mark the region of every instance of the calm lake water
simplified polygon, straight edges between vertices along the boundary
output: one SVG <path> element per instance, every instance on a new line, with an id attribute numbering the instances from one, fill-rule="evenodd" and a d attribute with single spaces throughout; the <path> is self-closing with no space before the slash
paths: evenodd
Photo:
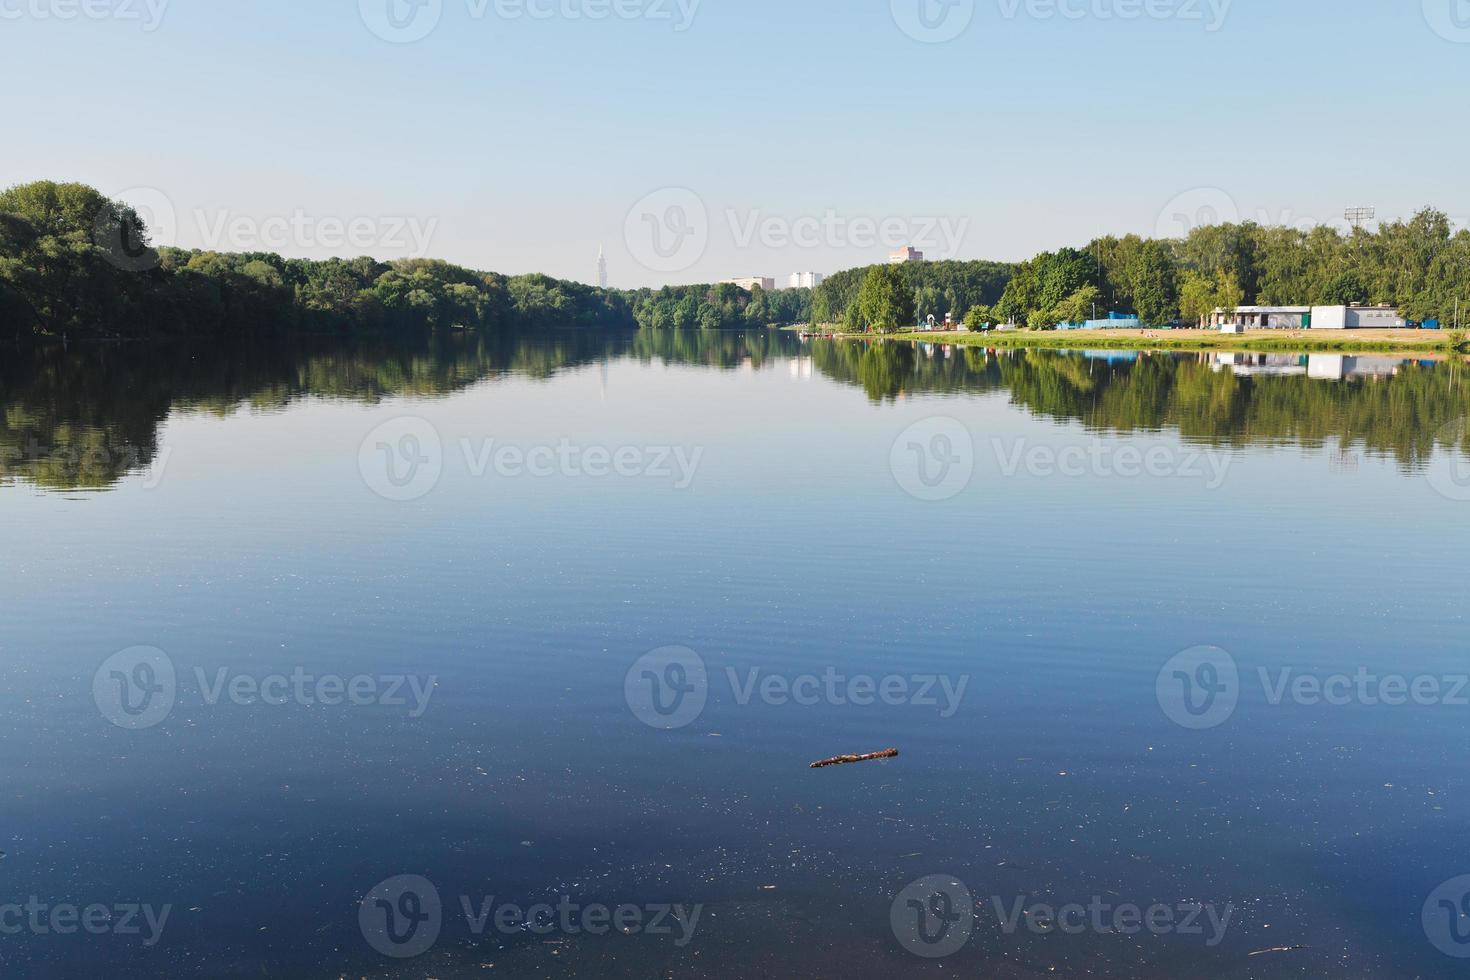
<path id="1" fill-rule="evenodd" d="M 975 976 L 992 977 L 1459 977 L 1470 961 L 1470 701 L 1467 608 L 1470 378 L 1464 366 L 1365 358 L 1022 352 L 799 342 L 788 333 L 454 338 L 404 345 L 315 341 L 235 350 L 163 346 L 0 351 L 0 531 L 6 561 L 0 604 L 0 885 L 0 972 L 15 977 Z M 893 747 L 899 758 L 812 771 L 813 760 Z"/>

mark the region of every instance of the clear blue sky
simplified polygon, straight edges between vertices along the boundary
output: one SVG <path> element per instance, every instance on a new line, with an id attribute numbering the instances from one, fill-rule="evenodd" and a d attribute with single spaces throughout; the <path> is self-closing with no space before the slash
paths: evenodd
<path id="1" fill-rule="evenodd" d="M 1108 232 L 1152 233 L 1173 215 L 1216 206 L 1271 223 L 1340 219 L 1344 206 L 1370 204 L 1392 218 L 1431 203 L 1459 218 L 1470 214 L 1464 98 L 1470 83 L 1470 1 L 1434 0 L 960 0 L 939 29 L 970 22 L 953 41 L 925 44 L 904 32 L 921 0 L 699 0 L 686 30 L 678 0 L 600 0 L 655 15 L 589 20 L 580 0 L 444 0 L 421 41 L 389 44 L 369 28 L 375 1 L 319 0 L 0 0 L 0 67 L 9 85 L 0 185 L 45 177 L 86 181 L 111 194 L 167 201 L 166 240 L 189 246 L 247 247 L 263 228 L 287 254 L 408 254 L 417 227 L 430 254 L 481 268 L 592 280 L 598 247 L 605 244 L 613 286 L 842 269 L 882 258 L 887 242 L 850 226 L 856 218 L 888 223 L 936 257 L 1015 259 Z M 672 256 L 649 256 L 646 220 L 630 211 L 652 191 L 685 187 L 704 213 L 669 214 L 688 194 L 658 196 L 651 220 L 698 231 Z M 358 223 L 368 247 L 333 247 L 333 220 Z M 82 1 L 120 16 L 58 18 Z M 781 231 L 811 231 L 807 245 L 782 242 Z M 766 219 L 769 233 L 744 240 L 752 222 Z M 1136 20 L 1115 16 L 1131 4 L 1146 11 Z M 166 4 L 152 31 L 148 5 Z M 543 19 L 524 14 L 526 3 L 551 12 Z M 1198 188 L 1181 211 L 1175 196 Z"/>

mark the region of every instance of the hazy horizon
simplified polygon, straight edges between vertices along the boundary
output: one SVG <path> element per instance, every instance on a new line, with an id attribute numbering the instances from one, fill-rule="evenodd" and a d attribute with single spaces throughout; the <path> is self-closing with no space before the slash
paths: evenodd
<path id="1" fill-rule="evenodd" d="M 64 0 L 0 0 L 0 47 L 15 79 L 48 79 L 11 112 L 12 145 L 0 167 L 0 186 L 44 179 L 79 180 L 141 208 L 162 244 L 303 256 L 435 257 L 482 269 L 595 282 L 597 250 L 605 247 L 611 287 L 632 288 L 760 275 L 777 279 L 880 262 L 891 247 L 913 243 L 931 259 L 1017 259 L 1105 234 L 1177 235 L 1211 219 L 1342 226 L 1344 207 L 1369 205 L 1388 221 L 1430 204 L 1466 223 L 1461 159 L 1470 139 L 1422 94 L 1452 88 L 1470 61 L 1470 15 L 1461 0 L 1424 0 L 1395 9 L 1365 0 L 1284 5 L 1238 0 L 897 0 L 854 9 L 831 2 L 791 7 L 766 0 L 417 0 L 359 0 L 311 10 L 273 0 L 231 10 L 170 0 L 98 0 L 75 10 Z"/>

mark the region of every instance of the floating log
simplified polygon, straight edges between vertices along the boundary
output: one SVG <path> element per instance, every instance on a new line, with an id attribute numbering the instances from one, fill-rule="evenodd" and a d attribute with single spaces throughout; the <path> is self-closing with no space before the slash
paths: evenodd
<path id="1" fill-rule="evenodd" d="M 811 763 L 809 768 L 816 769 L 832 766 L 884 759 L 895 758 L 900 754 L 897 749 L 888 749 L 883 751 L 860 755 L 845 755 L 831 758 Z"/>

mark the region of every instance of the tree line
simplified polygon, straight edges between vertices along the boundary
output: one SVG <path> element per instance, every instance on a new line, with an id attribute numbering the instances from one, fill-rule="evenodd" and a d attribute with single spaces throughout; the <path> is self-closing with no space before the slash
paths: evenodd
<path id="1" fill-rule="evenodd" d="M 1018 264 L 954 261 L 874 266 L 838 272 L 814 290 L 747 291 L 729 283 L 617 292 L 541 275 L 504 276 L 424 258 L 382 262 L 369 258 L 308 261 L 266 253 L 225 253 L 152 246 L 138 214 L 84 185 L 39 181 L 0 192 L 0 336 L 148 336 L 545 327 L 730 329 L 814 322 L 889 333 L 935 316 L 979 328 L 1007 322 L 1042 330 L 1112 311 L 1135 313 L 1149 326 L 1201 323 L 1214 309 L 1257 303 L 1268 305 L 1393 304 L 1411 321 L 1438 320 L 1449 326 L 1470 297 L 1470 231 L 1453 232 L 1446 214 L 1430 209 L 1374 229 L 1268 227 L 1249 222 L 1198 227 L 1180 240 L 1102 237 L 1081 248 L 1061 248 Z"/>
<path id="2" fill-rule="evenodd" d="M 1020 265 L 1000 301 L 980 319 L 1047 329 L 1061 322 L 1076 322 L 1109 311 L 1136 313 L 1147 325 L 1202 325 L 1215 309 L 1232 311 L 1241 305 L 1395 305 L 1410 322 L 1439 321 L 1449 327 L 1470 298 L 1470 229 L 1454 232 L 1445 213 L 1426 208 L 1407 220 L 1382 223 L 1376 230 L 1358 228 L 1347 234 L 1327 225 L 1307 229 L 1246 223 L 1201 226 L 1179 240 L 1145 239 L 1135 235 L 1098 238 L 1084 248 L 1048 252 Z"/>
<path id="3" fill-rule="evenodd" d="M 1244 223 L 1200 226 L 1181 239 L 1147 239 L 1137 235 L 1099 237 L 1082 248 L 1062 247 L 1017 264 L 941 262 L 850 270 L 828 279 L 813 295 L 813 317 L 820 322 L 882 332 L 904 329 L 933 315 L 978 328 L 1005 322 L 1040 330 L 1118 312 L 1137 314 L 1146 326 L 1200 325 L 1217 309 L 1233 310 L 1242 305 L 1394 305 L 1412 322 L 1438 321 L 1452 327 L 1458 311 L 1462 324 L 1470 301 L 1470 230 L 1454 231 L 1446 214 L 1428 208 L 1405 220 L 1345 233 L 1326 225 L 1305 229 Z"/>
<path id="4" fill-rule="evenodd" d="M 645 289 L 630 294 L 630 303 L 635 321 L 640 328 L 662 330 L 758 328 L 810 322 L 812 314 L 812 290 L 805 288 L 768 291 L 757 285 L 751 292 L 729 283 L 715 285 L 669 286 L 656 291 Z"/>
<path id="5" fill-rule="evenodd" d="M 226 253 L 152 246 L 143 220 L 131 209 L 82 184 L 40 181 L 0 191 L 0 339 L 27 337 L 147 337 L 279 334 L 293 332 L 391 332 L 407 330 L 533 328 L 738 327 L 793 323 L 810 317 L 810 290 L 750 293 L 732 285 L 632 291 L 606 290 L 536 274 L 507 277 L 425 258 L 381 262 L 368 257 L 311 261 L 258 252 Z"/>
<path id="6" fill-rule="evenodd" d="M 1011 264 L 985 261 L 941 261 L 865 267 L 842 271 L 830 277 L 814 290 L 811 300 L 811 322 L 826 324 L 841 324 L 849 330 L 863 330 L 871 326 L 881 330 L 898 329 L 933 316 L 942 321 L 949 314 L 957 320 L 973 307 L 998 302 L 1015 270 Z"/>
<path id="7" fill-rule="evenodd" d="M 505 277 L 424 258 L 383 263 L 370 258 L 307 261 L 266 253 L 224 253 L 151 246 L 145 224 L 135 212 L 84 185 L 40 181 L 0 192 L 0 319 L 14 336 L 170 336 L 305 331 L 329 332 L 451 327 L 492 328 L 507 326 L 621 326 L 633 322 L 625 295 L 539 275 Z"/>

